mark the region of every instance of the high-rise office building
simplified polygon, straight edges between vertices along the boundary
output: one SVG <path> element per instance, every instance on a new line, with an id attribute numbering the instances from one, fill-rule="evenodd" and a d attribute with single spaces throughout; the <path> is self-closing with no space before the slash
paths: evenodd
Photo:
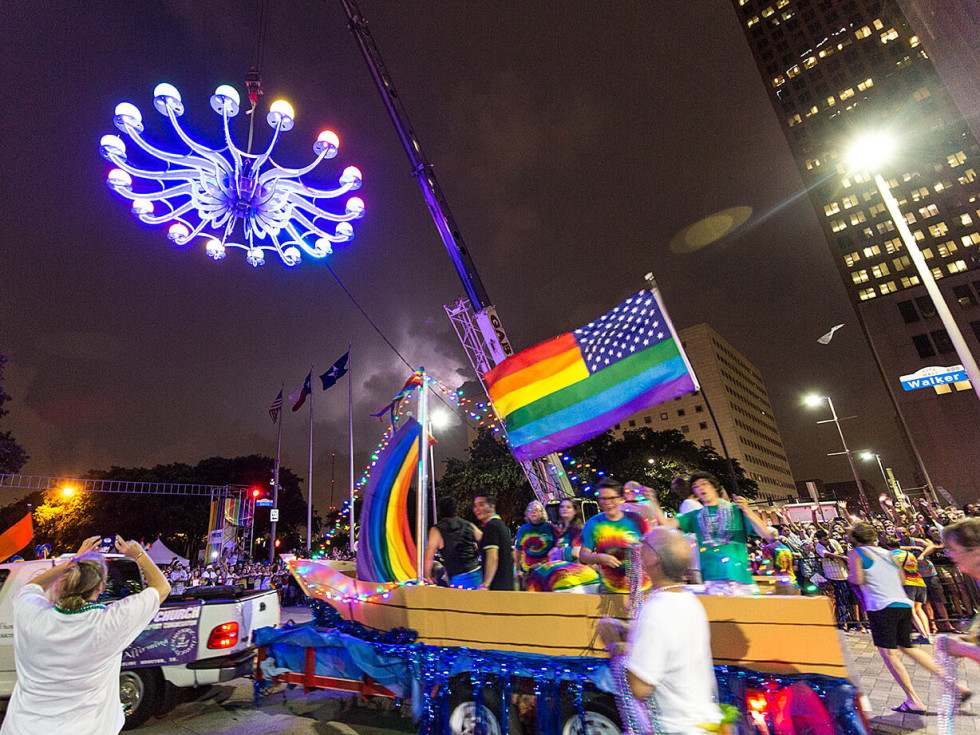
<path id="1" fill-rule="evenodd" d="M 962 502 L 980 495 L 980 403 L 969 382 L 905 391 L 900 378 L 928 367 L 950 367 L 959 363 L 954 347 L 920 281 L 873 179 L 865 172 L 849 170 L 845 152 L 863 133 L 888 131 L 898 138 L 898 153 L 880 172 L 891 187 L 904 216 L 973 354 L 980 351 L 980 146 L 897 0 L 733 0 L 734 6 L 856 312 L 874 354 L 924 482 L 944 487 Z"/>
<path id="2" fill-rule="evenodd" d="M 749 477 L 758 483 L 761 499 L 782 501 L 795 494 L 796 489 L 769 398 L 760 371 L 710 326 L 703 323 L 679 331 L 679 337 L 701 384 L 701 391 L 635 414 L 613 428 L 614 435 L 621 436 L 625 431 L 645 427 L 658 431 L 676 429 L 698 445 L 711 447 L 722 454 L 720 437 L 710 417 L 706 397 L 722 432 L 729 455 L 738 461 Z"/>

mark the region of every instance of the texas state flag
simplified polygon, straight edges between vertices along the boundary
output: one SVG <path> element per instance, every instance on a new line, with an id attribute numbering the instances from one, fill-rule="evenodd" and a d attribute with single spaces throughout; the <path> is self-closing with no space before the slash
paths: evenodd
<path id="1" fill-rule="evenodd" d="M 305 402 L 307 397 L 311 395 L 312 369 L 306 377 L 302 386 L 290 394 L 289 398 L 292 403 L 292 411 L 294 412 L 300 409 Z"/>

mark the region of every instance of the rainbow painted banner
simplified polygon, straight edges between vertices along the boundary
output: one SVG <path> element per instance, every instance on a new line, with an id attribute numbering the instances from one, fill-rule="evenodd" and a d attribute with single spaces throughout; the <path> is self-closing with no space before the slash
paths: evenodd
<path id="1" fill-rule="evenodd" d="M 598 435 L 637 412 L 699 389 L 657 294 L 643 289 L 588 325 L 514 354 L 484 375 L 488 391 L 498 416 L 504 422 L 513 454 L 518 461 L 530 460 L 567 448 Z"/>
<path id="2" fill-rule="evenodd" d="M 216 530 L 224 528 L 248 526 L 252 521 L 252 511 L 250 502 L 246 499 L 241 497 L 218 498 L 211 502 L 209 520 L 209 534 Z M 222 511 L 225 517 L 222 522 Z"/>
<path id="3" fill-rule="evenodd" d="M 415 419 L 410 417 L 395 433 L 380 454 L 370 476 L 364 493 L 361 511 L 357 553 L 357 578 L 362 581 L 383 583 L 415 580 L 417 576 L 416 547 L 408 515 L 408 493 L 416 472 L 421 426 Z"/>

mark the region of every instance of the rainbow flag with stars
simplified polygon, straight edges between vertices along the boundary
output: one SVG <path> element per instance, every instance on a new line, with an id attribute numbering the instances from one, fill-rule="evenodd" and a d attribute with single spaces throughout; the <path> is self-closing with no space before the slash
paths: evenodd
<path id="1" fill-rule="evenodd" d="M 484 375 L 491 400 L 506 429 L 513 454 L 518 461 L 530 460 L 565 449 L 600 434 L 635 413 L 697 390 L 698 385 L 680 343 L 655 292 L 643 289 L 594 321 L 580 328 L 546 341 L 511 356 Z"/>

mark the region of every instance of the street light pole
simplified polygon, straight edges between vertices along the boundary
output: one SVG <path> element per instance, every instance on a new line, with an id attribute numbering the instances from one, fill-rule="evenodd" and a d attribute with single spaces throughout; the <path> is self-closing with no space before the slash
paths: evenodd
<path id="1" fill-rule="evenodd" d="M 957 355 L 969 378 L 976 395 L 980 398 L 980 369 L 965 340 L 937 285 L 934 277 L 912 234 L 895 198 L 891 193 L 889 186 L 882 175 L 875 173 L 874 177 L 880 194 L 899 233 L 921 281 L 926 289 L 954 347 Z"/>
<path id="2" fill-rule="evenodd" d="M 832 399 L 828 396 L 821 396 L 820 399 L 825 400 L 829 407 L 832 415 L 832 419 L 818 421 L 817 424 L 826 423 L 833 423 L 835 424 L 842 443 L 843 451 L 847 458 L 858 490 L 861 505 L 866 517 L 870 517 L 870 508 L 867 497 L 853 458 L 853 453 L 847 445 L 840 423 L 840 419 L 837 414 Z"/>
<path id="3" fill-rule="evenodd" d="M 891 490 L 893 495 L 896 495 L 893 487 L 889 480 L 881 459 L 880 454 L 870 451 L 862 452 L 861 458 L 868 460 L 875 459 L 877 462 L 885 484 L 886 491 Z"/>

